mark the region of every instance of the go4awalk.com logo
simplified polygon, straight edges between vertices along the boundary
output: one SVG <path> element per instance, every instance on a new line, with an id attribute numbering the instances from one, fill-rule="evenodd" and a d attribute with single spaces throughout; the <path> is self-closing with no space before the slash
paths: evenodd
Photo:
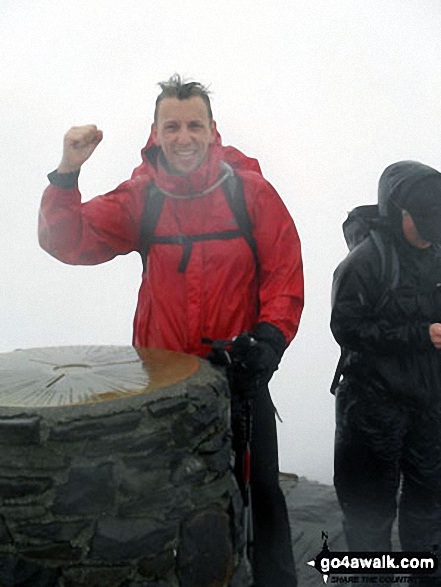
<path id="1" fill-rule="evenodd" d="M 441 586 L 441 577 L 435 574 L 439 567 L 438 556 L 434 553 L 410 552 L 395 552 L 391 553 L 377 552 L 331 552 L 328 547 L 326 533 L 321 533 L 324 541 L 322 550 L 315 558 L 307 563 L 321 573 L 324 584 L 330 583 L 383 584 L 421 584 L 428 585 Z"/>

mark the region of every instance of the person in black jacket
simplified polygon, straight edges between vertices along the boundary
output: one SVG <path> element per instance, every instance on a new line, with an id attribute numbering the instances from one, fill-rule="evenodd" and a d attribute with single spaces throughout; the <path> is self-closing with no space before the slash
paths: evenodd
<path id="1" fill-rule="evenodd" d="M 391 547 L 391 531 L 398 509 L 401 550 L 432 552 L 441 545 L 441 245 L 441 174 L 435 169 L 414 161 L 402 161 L 388 166 L 380 178 L 378 198 L 379 221 L 377 227 L 385 247 L 395 247 L 399 263 L 397 285 L 393 288 L 382 282 L 388 277 L 382 274 L 380 253 L 372 237 L 368 237 L 351 251 L 334 272 L 331 329 L 336 340 L 344 350 L 342 376 L 336 389 L 335 485 L 343 516 L 343 523 L 349 551 L 389 551 Z M 388 295 L 379 308 L 378 301 L 386 286 Z"/>

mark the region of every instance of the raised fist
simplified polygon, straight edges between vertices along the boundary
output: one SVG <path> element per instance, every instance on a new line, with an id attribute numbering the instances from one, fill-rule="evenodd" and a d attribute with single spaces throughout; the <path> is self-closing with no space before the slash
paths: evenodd
<path id="1" fill-rule="evenodd" d="M 85 126 L 73 127 L 64 135 L 63 156 L 58 169 L 58 173 L 69 173 L 78 170 L 82 165 L 91 155 L 97 146 L 101 141 L 103 137 L 103 133 L 94 125 L 83 125 Z"/>

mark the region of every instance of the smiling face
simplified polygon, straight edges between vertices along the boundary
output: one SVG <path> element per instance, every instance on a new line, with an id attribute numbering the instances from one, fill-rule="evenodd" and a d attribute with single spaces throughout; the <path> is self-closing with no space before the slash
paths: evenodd
<path id="1" fill-rule="evenodd" d="M 206 104 L 200 96 L 194 96 L 187 99 L 180 99 L 172 97 L 164 98 L 158 106 L 157 119 L 152 128 L 155 142 L 161 147 L 169 167 L 174 173 L 187 174 L 197 169 L 206 158 L 209 146 L 214 141 L 214 122 L 210 120 Z"/>

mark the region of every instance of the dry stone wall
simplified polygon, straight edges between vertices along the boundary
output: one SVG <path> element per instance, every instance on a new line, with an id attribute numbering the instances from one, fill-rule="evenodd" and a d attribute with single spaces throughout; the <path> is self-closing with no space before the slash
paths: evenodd
<path id="1" fill-rule="evenodd" d="M 0 587 L 227 587 L 245 587 L 248 583 L 247 565 L 242 555 L 243 539 L 241 498 L 231 472 L 231 440 L 229 428 L 229 402 L 227 384 L 222 374 L 202 360 L 197 372 L 187 379 L 154 392 L 92 404 L 55 407 L 2 407 L 0 390 Z"/>

